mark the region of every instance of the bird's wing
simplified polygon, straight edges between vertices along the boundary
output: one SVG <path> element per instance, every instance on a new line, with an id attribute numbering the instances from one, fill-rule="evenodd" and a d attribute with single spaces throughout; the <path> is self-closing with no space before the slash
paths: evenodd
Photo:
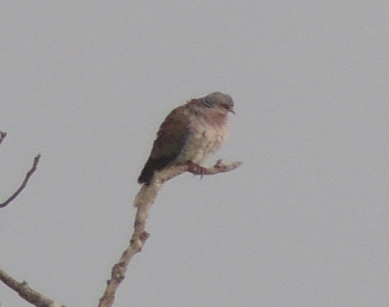
<path id="1" fill-rule="evenodd" d="M 189 133 L 189 119 L 185 111 L 185 105 L 173 110 L 166 118 L 160 127 L 149 158 L 144 167 L 138 179 L 138 183 L 149 183 L 154 174 L 154 172 L 162 169 L 174 161 L 179 156 L 183 149 Z"/>

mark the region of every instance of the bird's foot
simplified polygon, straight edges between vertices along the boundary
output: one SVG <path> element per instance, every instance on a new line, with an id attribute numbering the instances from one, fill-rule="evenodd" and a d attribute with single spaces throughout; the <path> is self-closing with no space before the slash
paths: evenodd
<path id="1" fill-rule="evenodd" d="M 196 163 L 189 161 L 187 165 L 188 165 L 188 172 L 189 172 L 195 175 L 200 175 L 201 177 L 208 174 L 209 173 L 207 168 L 200 165 Z"/>

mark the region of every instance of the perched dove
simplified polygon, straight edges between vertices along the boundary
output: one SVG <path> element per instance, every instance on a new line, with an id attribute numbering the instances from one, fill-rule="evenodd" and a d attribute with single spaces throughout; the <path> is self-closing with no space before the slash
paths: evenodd
<path id="1" fill-rule="evenodd" d="M 228 132 L 227 121 L 229 112 L 234 113 L 234 103 L 232 99 L 229 95 L 218 92 L 214 92 L 204 97 L 191 100 L 185 104 L 172 110 L 161 125 L 149 157 L 138 179 L 138 183 L 143 184 L 149 184 L 156 172 L 174 165 L 188 164 L 190 173 L 203 175 L 206 174 L 206 168 L 201 165 L 206 159 L 217 151 L 227 139 Z"/>

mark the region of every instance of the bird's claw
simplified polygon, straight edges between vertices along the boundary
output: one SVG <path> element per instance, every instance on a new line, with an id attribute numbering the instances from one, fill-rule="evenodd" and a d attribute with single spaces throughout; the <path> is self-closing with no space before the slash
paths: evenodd
<path id="1" fill-rule="evenodd" d="M 201 177 L 201 178 L 209 173 L 207 168 L 200 165 L 192 162 L 188 162 L 188 172 L 189 172 L 195 175 L 200 175 Z"/>

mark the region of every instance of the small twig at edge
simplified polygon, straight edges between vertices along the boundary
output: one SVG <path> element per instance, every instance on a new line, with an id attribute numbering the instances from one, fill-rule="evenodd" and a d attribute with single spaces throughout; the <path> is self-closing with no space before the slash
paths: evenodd
<path id="1" fill-rule="evenodd" d="M 10 203 L 23 191 L 27 184 L 30 178 L 34 173 L 36 171 L 39 160 L 41 156 L 38 154 L 34 159 L 33 165 L 31 169 L 27 172 L 24 180 L 19 188 L 4 202 L 0 204 L 0 208 L 4 208 L 5 207 Z"/>
<path id="2" fill-rule="evenodd" d="M 6 137 L 7 135 L 7 133 L 5 132 L 0 131 L 0 145 Z"/>

